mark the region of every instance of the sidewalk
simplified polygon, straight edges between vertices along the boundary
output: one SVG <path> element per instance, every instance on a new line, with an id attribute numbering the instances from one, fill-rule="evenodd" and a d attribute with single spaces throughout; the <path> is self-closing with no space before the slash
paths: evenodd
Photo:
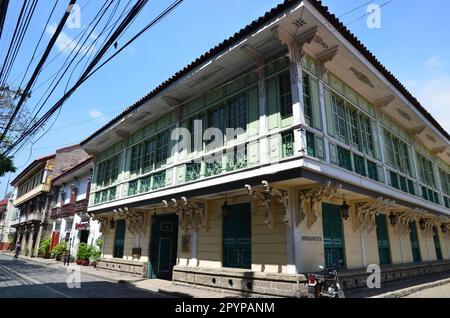
<path id="1" fill-rule="evenodd" d="M 423 290 L 447 284 L 450 284 L 450 272 L 445 272 L 432 275 L 419 276 L 417 277 L 389 282 L 382 284 L 380 289 L 361 288 L 345 291 L 346 297 L 351 298 L 401 298 L 417 292 Z"/>
<path id="2" fill-rule="evenodd" d="M 20 255 L 19 259 L 29 261 L 56 268 L 65 270 L 76 267 L 83 273 L 115 283 L 126 284 L 131 287 L 150 291 L 163 294 L 174 297 L 189 298 L 228 298 L 237 297 L 236 295 L 198 288 L 174 284 L 170 281 L 157 279 L 149 279 L 109 270 L 95 268 L 91 266 L 79 266 L 74 263 L 67 266 L 61 261 L 57 261 L 53 259 L 45 259 Z M 4 254 L 12 256 L 15 254 L 8 252 L 0 252 Z"/>

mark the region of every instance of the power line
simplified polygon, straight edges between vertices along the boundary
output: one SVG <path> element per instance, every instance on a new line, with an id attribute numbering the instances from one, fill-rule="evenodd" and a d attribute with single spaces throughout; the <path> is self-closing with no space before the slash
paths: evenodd
<path id="1" fill-rule="evenodd" d="M 15 118 L 25 100 L 28 96 L 31 88 L 48 56 L 56 41 L 63 27 L 66 22 L 70 12 L 69 8 L 75 4 L 77 0 L 70 0 L 68 7 L 65 12 L 62 18 L 45 51 L 43 55 L 33 73 L 25 89 L 21 95 L 20 99 L 14 110 L 14 111 L 5 129 L 0 137 L 0 143 L 3 141 Z"/>
<path id="2" fill-rule="evenodd" d="M 128 25 L 132 22 L 134 17 L 139 13 L 148 1 L 149 0 L 139 0 L 133 7 L 117 28 L 96 55 L 93 60 L 88 66 L 80 78 L 70 90 L 65 94 L 63 96 L 56 104 L 29 129 L 24 132 L 13 144 L 3 153 L 4 155 L 10 152 L 12 148 L 13 148 L 23 141 L 23 140 L 31 135 L 45 123 L 53 114 L 57 109 L 61 107 L 64 103 L 75 91 L 87 78 L 89 74 L 95 66 L 104 55 L 108 49 L 112 46 L 120 35 Z"/>

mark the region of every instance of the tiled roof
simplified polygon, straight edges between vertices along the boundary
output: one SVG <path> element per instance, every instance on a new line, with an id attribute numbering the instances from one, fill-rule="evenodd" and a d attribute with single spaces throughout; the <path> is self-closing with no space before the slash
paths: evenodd
<path id="1" fill-rule="evenodd" d="M 303 0 L 285 0 L 285 1 L 269 11 L 263 16 L 252 22 L 229 38 L 225 40 L 199 57 L 194 61 L 165 81 L 135 103 L 128 107 L 120 114 L 84 140 L 81 145 L 85 144 L 119 121 L 122 118 L 145 103 L 195 68 L 205 62 L 225 49 L 235 44 L 255 31 L 284 11 L 301 3 Z M 384 76 L 405 96 L 418 111 L 422 114 L 450 141 L 450 135 L 400 82 L 397 78 L 381 64 L 378 60 L 357 38 L 353 33 L 349 31 L 343 23 L 333 14 L 328 11 L 328 7 L 324 6 L 320 0 L 304 0 L 312 4 L 333 26 L 345 38 Z"/>
<path id="2" fill-rule="evenodd" d="M 6 198 L 2 199 L 0 202 L 0 206 L 7 206 L 8 202 L 8 199 Z"/>

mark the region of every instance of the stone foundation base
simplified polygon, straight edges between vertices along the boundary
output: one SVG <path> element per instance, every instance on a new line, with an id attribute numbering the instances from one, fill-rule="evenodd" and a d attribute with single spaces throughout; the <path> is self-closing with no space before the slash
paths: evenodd
<path id="1" fill-rule="evenodd" d="M 437 261 L 433 262 L 427 262 L 381 266 L 381 283 L 391 281 L 410 278 L 430 274 L 448 271 L 450 274 L 450 261 Z M 339 280 L 341 285 L 344 290 L 354 288 L 367 287 L 367 278 L 372 273 L 366 273 L 366 269 L 345 270 L 339 271 Z"/>
<path id="2" fill-rule="evenodd" d="M 193 285 L 203 288 L 212 289 L 242 296 L 251 297 L 305 297 L 307 294 L 306 277 L 302 275 L 274 274 L 268 273 L 254 272 L 250 270 L 225 268 L 217 268 L 219 269 L 190 267 L 177 265 L 173 270 L 173 280 L 174 284 Z"/>
<path id="3" fill-rule="evenodd" d="M 99 268 L 127 273 L 128 274 L 137 275 L 141 277 L 146 277 L 147 273 L 146 272 L 146 263 L 142 262 L 134 261 L 129 261 L 120 259 L 108 258 L 101 258 L 97 263 L 97 267 Z"/>

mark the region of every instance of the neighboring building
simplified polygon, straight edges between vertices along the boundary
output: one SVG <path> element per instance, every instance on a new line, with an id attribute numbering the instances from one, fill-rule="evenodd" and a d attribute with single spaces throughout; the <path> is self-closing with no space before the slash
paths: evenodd
<path id="1" fill-rule="evenodd" d="M 86 160 L 89 156 L 79 145 L 75 145 L 57 150 L 55 154 L 35 160 L 11 182 L 11 185 L 17 189 L 17 195 L 14 201 L 14 206 L 20 210 L 20 214 L 11 222 L 11 226 L 17 229 L 14 241 L 14 245 L 19 239 L 22 245 L 22 253 L 27 255 L 36 256 L 38 252 L 39 244 L 43 237 L 50 237 L 52 229 L 52 225 L 53 221 L 50 217 L 50 211 L 52 204 L 53 195 L 51 185 L 53 179 L 68 170 L 82 161 Z"/>
<path id="2" fill-rule="evenodd" d="M 365 285 L 368 264 L 381 264 L 383 281 L 450 269 L 450 136 L 418 102 L 332 14 L 316 0 L 284 2 L 199 58 L 148 94 L 83 142 L 84 149 L 93 156 L 95 163 L 88 212 L 101 222 L 104 238 L 103 257 L 97 266 L 153 277 L 171 279 L 175 282 L 245 293 L 290 296 L 301 296 L 305 290 L 305 272 L 317 270 L 319 264 L 340 266 L 344 289 Z M 216 127 L 223 131 L 228 127 L 245 129 L 237 138 L 225 137 L 225 146 L 199 140 L 194 147 L 172 152 L 171 134 L 176 127 L 193 129 L 200 121 L 205 128 Z M 205 155 L 221 151 L 221 155 L 212 159 Z M 226 153 L 241 145 L 245 151 Z"/>
<path id="3" fill-rule="evenodd" d="M 93 164 L 92 158 L 88 158 L 53 179 L 52 186 L 54 190 L 55 202 L 51 211 L 51 219 L 53 220 L 52 239 L 52 247 L 61 241 L 65 240 L 69 241 L 71 255 L 75 257 L 80 243 L 86 243 L 96 247 L 96 241 L 101 235 L 99 229 L 100 225 L 97 221 L 93 221 L 87 213 L 87 209 Z"/>
<path id="4" fill-rule="evenodd" d="M 0 250 L 9 250 L 14 239 L 15 229 L 11 227 L 11 220 L 14 219 L 19 212 L 19 210 L 14 207 L 13 204 L 15 193 L 12 191 L 6 195 L 5 199 L 0 202 Z"/>
<path id="5" fill-rule="evenodd" d="M 50 184 L 55 163 L 55 154 L 44 157 L 35 160 L 20 173 L 11 183 L 15 190 L 16 195 L 13 201 L 13 205 L 20 211 L 11 222 L 11 227 L 17 229 L 13 241 L 13 247 L 17 242 L 21 242 L 22 250 L 22 254 L 34 256 L 37 255 L 39 244 L 41 237 L 45 235 L 49 229 L 47 220 L 51 202 Z"/>

